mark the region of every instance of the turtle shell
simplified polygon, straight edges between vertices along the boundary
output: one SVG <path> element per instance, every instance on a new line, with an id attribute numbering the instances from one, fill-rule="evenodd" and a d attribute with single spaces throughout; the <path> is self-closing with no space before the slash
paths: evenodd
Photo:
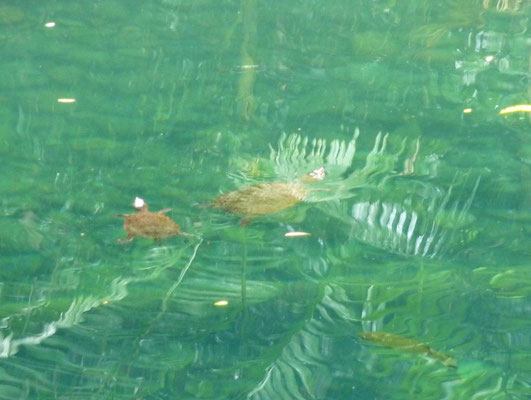
<path id="1" fill-rule="evenodd" d="M 150 212 L 147 205 L 143 199 L 136 197 L 133 207 L 138 211 L 133 214 L 118 214 L 125 217 L 124 224 L 124 230 L 128 233 L 128 237 L 118 241 L 121 243 L 129 242 L 136 236 L 158 240 L 178 234 L 188 235 L 181 232 L 179 226 L 170 218 L 163 213 L 170 211 L 170 209 L 166 209 L 155 212 Z"/>
<path id="2" fill-rule="evenodd" d="M 275 213 L 284 210 L 293 206 L 305 199 L 308 193 L 303 184 L 322 180 L 325 175 L 325 170 L 321 167 L 302 177 L 297 181 L 289 183 L 287 182 L 267 182 L 257 184 L 216 197 L 212 202 L 212 206 L 228 212 L 245 216 L 240 222 L 240 225 L 247 225 L 251 218 L 265 214 Z"/>
<path id="3" fill-rule="evenodd" d="M 139 211 L 138 213 L 127 215 L 124 221 L 124 228 L 129 235 L 155 239 L 160 239 L 169 237 L 178 234 L 180 230 L 179 226 L 169 217 L 160 212 Z"/>
<path id="4" fill-rule="evenodd" d="M 268 182 L 253 185 L 242 189 L 221 195 L 214 199 L 212 205 L 215 207 L 228 212 L 249 217 L 278 212 L 291 207 L 303 200 L 306 196 L 307 192 L 301 183 Z"/>

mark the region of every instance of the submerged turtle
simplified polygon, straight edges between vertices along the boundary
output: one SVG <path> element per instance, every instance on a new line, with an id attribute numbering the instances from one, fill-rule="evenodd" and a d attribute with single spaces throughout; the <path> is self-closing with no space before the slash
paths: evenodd
<path id="1" fill-rule="evenodd" d="M 278 212 L 293 206 L 306 198 L 308 191 L 304 186 L 304 184 L 324 179 L 325 173 L 324 168 L 319 168 L 304 176 L 296 182 L 268 182 L 256 184 L 248 187 L 221 195 L 215 198 L 212 203 L 212 206 L 231 213 L 245 216 L 240 222 L 241 226 L 248 224 L 251 218 L 261 215 Z"/>
<path id="2" fill-rule="evenodd" d="M 118 214 L 118 216 L 125 216 L 124 229 L 128 234 L 127 238 L 117 240 L 121 243 L 130 242 L 136 236 L 158 240 L 173 236 L 177 234 L 188 236 L 190 235 L 180 231 L 180 227 L 170 218 L 164 214 L 172 209 L 165 209 L 155 212 L 150 212 L 147 205 L 142 198 L 136 197 L 133 206 L 137 212 L 132 214 Z"/>

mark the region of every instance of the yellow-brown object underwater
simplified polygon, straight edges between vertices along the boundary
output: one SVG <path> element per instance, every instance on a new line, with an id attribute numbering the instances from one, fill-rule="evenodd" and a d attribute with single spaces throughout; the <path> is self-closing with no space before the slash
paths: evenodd
<path id="1" fill-rule="evenodd" d="M 457 361 L 449 356 L 436 351 L 426 344 L 401 336 L 384 332 L 360 332 L 358 335 L 362 338 L 383 346 L 391 348 L 398 349 L 413 353 L 429 356 L 440 361 L 445 365 L 452 368 L 457 368 Z"/>

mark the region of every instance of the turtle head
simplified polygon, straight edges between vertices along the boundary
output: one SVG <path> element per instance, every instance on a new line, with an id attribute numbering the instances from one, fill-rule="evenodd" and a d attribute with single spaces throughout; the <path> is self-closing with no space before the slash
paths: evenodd
<path id="1" fill-rule="evenodd" d="M 143 211 L 148 211 L 148 206 L 142 198 L 138 197 L 136 197 L 134 201 L 133 206 L 138 212 Z"/>
<path id="2" fill-rule="evenodd" d="M 304 176 L 302 180 L 304 183 L 308 183 L 321 180 L 324 179 L 325 175 L 326 175 L 324 167 L 319 168 L 313 171 Z"/>

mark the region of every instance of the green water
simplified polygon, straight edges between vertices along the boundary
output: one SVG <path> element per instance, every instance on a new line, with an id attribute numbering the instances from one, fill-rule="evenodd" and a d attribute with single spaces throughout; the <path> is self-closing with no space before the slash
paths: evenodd
<path id="1" fill-rule="evenodd" d="M 531 118 L 527 110 L 499 115 L 505 107 L 531 103 L 529 18 L 531 10 L 528 0 L 304 1 L 212 0 L 90 1 L 3 1 L 0 6 L 0 399 L 531 399 L 531 340 L 529 314 L 531 307 Z M 325 179 L 311 187 L 304 201 L 288 210 L 254 219 L 248 226 L 239 226 L 240 217 L 206 206 L 220 194 L 260 182 L 291 181 L 321 165 L 327 170 Z M 143 197 L 153 210 L 172 208 L 169 214 L 189 236 L 176 236 L 157 242 L 142 237 L 122 245 L 116 241 L 127 236 L 119 213 L 130 213 L 135 196 Z M 439 357 L 361 338 L 360 332 L 387 332 L 422 343 L 458 364 L 449 368 Z M 311 236 L 285 237 L 289 231 L 307 232 Z"/>

